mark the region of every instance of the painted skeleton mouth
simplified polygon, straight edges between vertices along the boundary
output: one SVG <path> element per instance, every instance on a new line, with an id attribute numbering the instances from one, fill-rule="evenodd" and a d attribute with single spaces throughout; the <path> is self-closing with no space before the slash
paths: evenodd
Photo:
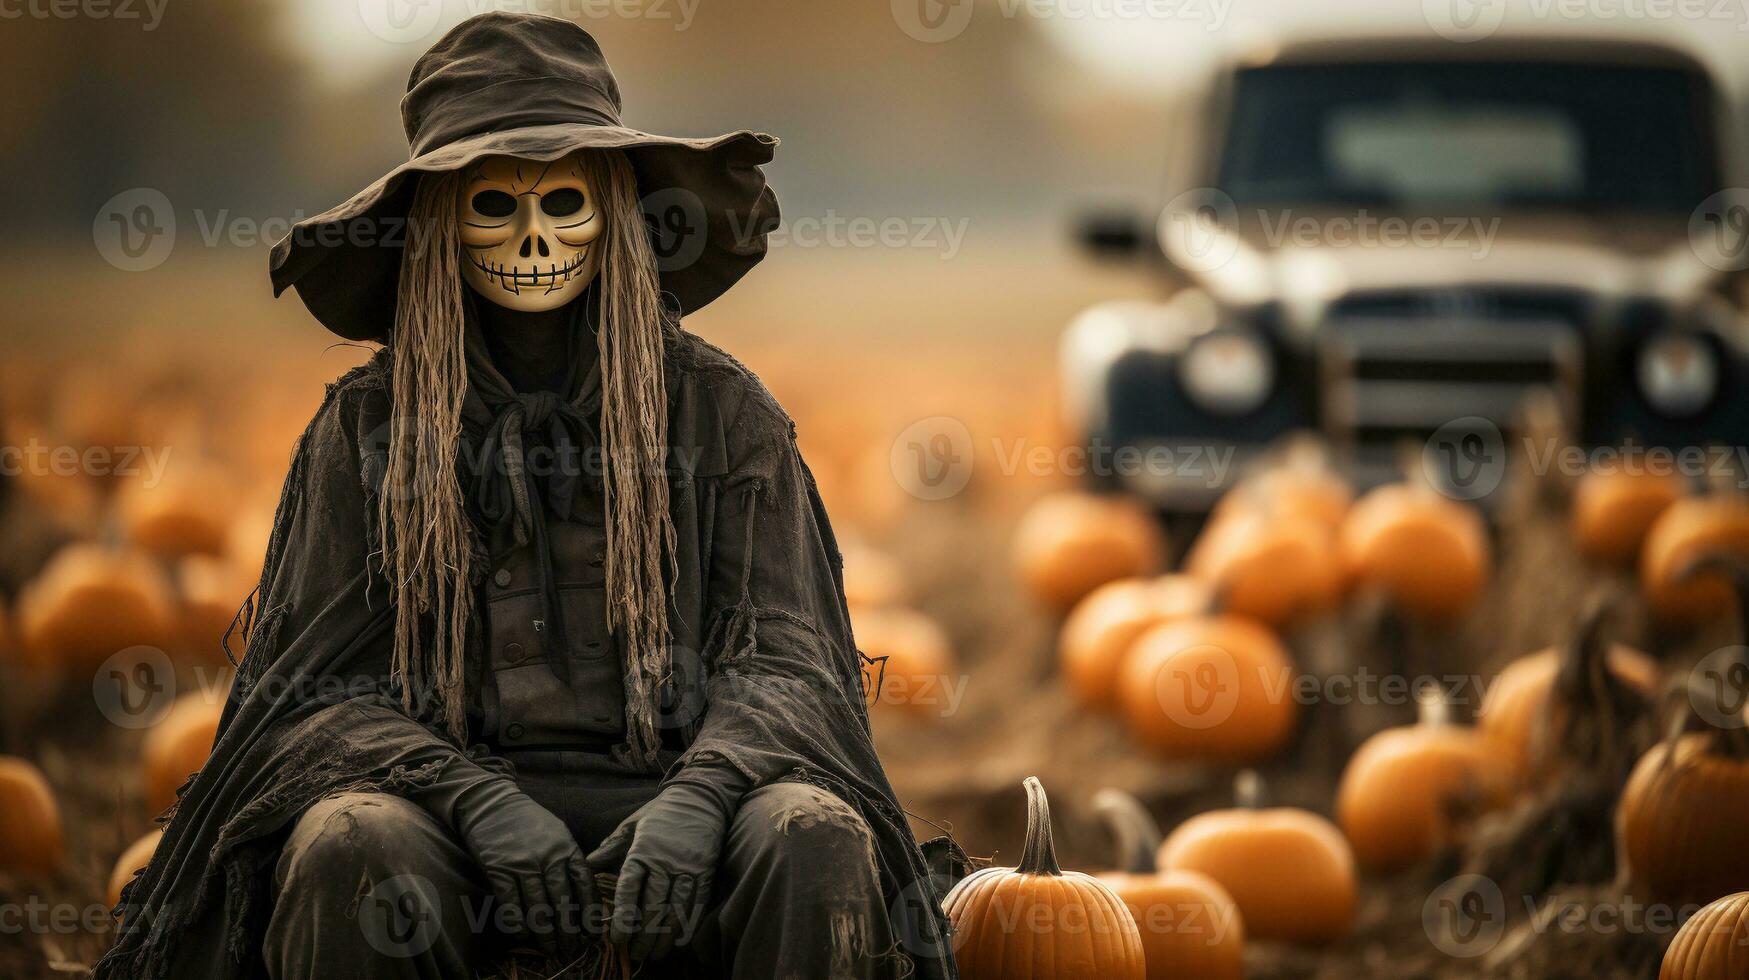
<path id="1" fill-rule="evenodd" d="M 505 266 L 484 262 L 469 253 L 468 259 L 477 269 L 484 273 L 508 292 L 520 295 L 523 289 L 543 289 L 547 294 L 559 289 L 585 264 L 591 246 L 586 244 L 572 261 L 560 266 L 556 263 L 544 270 L 535 265 L 528 271 L 523 271 L 519 265 Z"/>

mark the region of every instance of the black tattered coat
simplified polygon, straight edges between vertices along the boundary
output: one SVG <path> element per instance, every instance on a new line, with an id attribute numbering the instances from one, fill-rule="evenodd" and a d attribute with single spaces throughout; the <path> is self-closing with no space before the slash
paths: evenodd
<path id="1" fill-rule="evenodd" d="M 95 971 L 98 977 L 255 977 L 263 974 L 259 943 L 272 900 L 270 878 L 284 834 L 310 804 L 343 791 L 412 792 L 438 767 L 409 765 L 408 718 L 388 695 L 394 612 L 374 558 L 376 500 L 364 473 L 388 430 L 388 351 L 337 381 L 300 441 L 279 507 L 242 665 L 210 761 L 185 788 L 154 859 L 123 895 L 123 935 Z M 952 978 L 939 895 L 872 746 L 863 696 L 861 660 L 853 645 L 842 589 L 839 553 L 813 480 L 795 447 L 792 423 L 755 377 L 727 355 L 684 331 L 670 329 L 668 344 L 671 512 L 677 538 L 670 615 L 675 681 L 663 711 L 683 766 L 698 758 L 728 763 L 757 785 L 799 779 L 830 790 L 856 809 L 872 829 L 900 955 L 889 959 L 897 973 L 909 962 L 920 978 Z"/>

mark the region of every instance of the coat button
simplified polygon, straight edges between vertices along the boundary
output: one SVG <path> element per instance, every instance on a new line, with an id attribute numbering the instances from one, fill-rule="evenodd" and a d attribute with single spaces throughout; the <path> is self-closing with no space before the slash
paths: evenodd
<path id="1" fill-rule="evenodd" d="M 512 580 L 511 572 L 505 568 L 500 568 L 494 573 L 493 580 L 494 584 L 500 588 L 505 588 L 509 586 Z"/>
<path id="2" fill-rule="evenodd" d="M 504 649 L 504 653 L 507 659 L 513 663 L 520 663 L 524 658 L 524 647 L 519 643 L 512 642 L 506 645 Z"/>
<path id="3" fill-rule="evenodd" d="M 525 733 L 524 725 L 513 723 L 506 727 L 506 736 L 512 740 L 518 740 L 522 739 Z"/>

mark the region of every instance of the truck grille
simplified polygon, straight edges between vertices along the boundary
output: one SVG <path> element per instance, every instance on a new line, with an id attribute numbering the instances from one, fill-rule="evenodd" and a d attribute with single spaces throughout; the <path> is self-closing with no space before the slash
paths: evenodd
<path id="1" fill-rule="evenodd" d="M 1512 431 L 1528 398 L 1549 393 L 1568 424 L 1578 417 L 1583 352 L 1578 335 L 1570 324 L 1554 319 L 1491 319 L 1360 316 L 1336 320 L 1327 325 L 1320 354 L 1323 427 L 1334 445 L 1351 453 L 1356 464 L 1396 467 L 1399 446 L 1420 443 L 1446 424 L 1473 417 L 1487 420 L 1504 433 Z"/>

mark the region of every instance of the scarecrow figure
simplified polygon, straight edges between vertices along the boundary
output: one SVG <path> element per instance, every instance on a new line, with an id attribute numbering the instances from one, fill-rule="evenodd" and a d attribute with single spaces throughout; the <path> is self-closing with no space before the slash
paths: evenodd
<path id="1" fill-rule="evenodd" d="M 272 251 L 275 292 L 294 286 L 311 313 L 338 336 L 384 344 L 368 364 L 340 378 L 300 440 L 284 487 L 259 587 L 242 616 L 247 644 L 210 762 L 183 790 L 154 859 L 124 893 L 122 932 L 97 977 L 470 977 L 490 974 L 506 949 L 532 948 L 574 965 L 595 948 L 585 913 L 611 874 L 607 938 L 648 970 L 752 978 L 954 977 L 938 891 L 874 752 L 834 538 L 784 412 L 749 371 L 680 327 L 679 318 L 720 295 L 761 259 L 778 207 L 761 171 L 778 144 L 762 133 L 679 140 L 621 127 L 619 90 L 595 41 L 577 25 L 552 17 L 490 13 L 463 22 L 416 63 L 402 107 L 412 158 L 340 207 L 301 224 Z"/>

